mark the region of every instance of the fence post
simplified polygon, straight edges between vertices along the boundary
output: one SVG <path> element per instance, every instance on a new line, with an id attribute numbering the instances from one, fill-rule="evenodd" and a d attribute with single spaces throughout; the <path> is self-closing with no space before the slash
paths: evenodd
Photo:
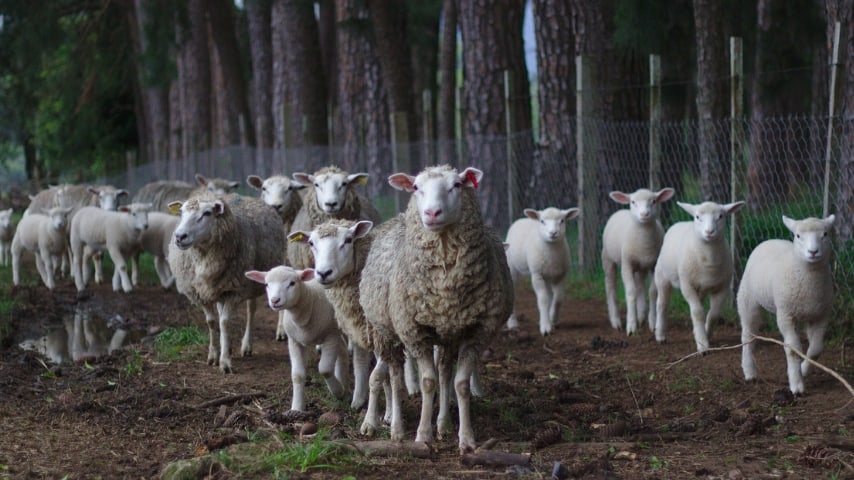
<path id="1" fill-rule="evenodd" d="M 597 138 L 595 120 L 592 115 L 595 105 L 595 93 L 591 83 L 594 77 L 594 63 L 591 58 L 584 56 L 576 56 L 576 103 L 577 125 L 576 137 L 577 149 L 578 205 L 581 209 L 581 214 L 578 218 L 578 234 L 579 264 L 582 272 L 590 273 L 595 269 L 597 254 L 596 250 L 599 220 L 598 174 L 597 169 Z"/>
<path id="2" fill-rule="evenodd" d="M 458 86 L 455 92 L 456 114 L 457 118 L 456 125 L 456 132 L 457 166 L 462 165 L 466 163 L 465 133 L 465 114 L 464 107 L 465 91 L 463 86 Z"/>
<path id="3" fill-rule="evenodd" d="M 509 70 L 504 70 L 503 74 L 504 82 L 504 97 L 505 115 L 506 141 L 507 198 L 508 226 L 513 223 L 517 209 L 516 180 L 515 153 L 513 143 L 513 137 L 515 129 L 513 102 L 513 83 L 512 72 Z"/>
<path id="4" fill-rule="evenodd" d="M 824 181 L 823 190 L 823 219 L 829 215 L 830 178 L 831 174 L 833 144 L 833 131 L 835 112 L 835 107 L 838 93 L 837 88 L 839 77 L 840 41 L 843 37 L 843 27 L 841 22 L 837 21 L 834 28 L 833 45 L 831 64 L 828 115 L 827 140 L 826 140 Z"/>
<path id="5" fill-rule="evenodd" d="M 730 68 L 731 96 L 730 100 L 731 108 L 731 141 L 730 150 L 731 172 L 731 203 L 744 198 L 744 190 L 743 179 L 746 175 L 744 156 L 745 133 L 744 128 L 743 77 L 743 60 L 742 37 L 730 37 Z M 741 252 L 743 223 L 742 215 L 735 212 L 732 216 L 730 232 L 730 245 L 734 272 L 732 284 L 734 292 L 737 289 L 742 270 L 742 256 Z"/>
<path id="6" fill-rule="evenodd" d="M 649 188 L 654 191 L 658 189 L 661 173 L 661 148 L 660 125 L 662 117 L 661 90 L 661 80 L 662 76 L 661 67 L 661 55 L 649 54 L 650 83 L 650 116 L 649 139 Z"/>
<path id="7" fill-rule="evenodd" d="M 392 172 L 406 172 L 410 171 L 410 154 L 409 147 L 408 116 L 406 112 L 392 112 L 391 117 L 392 165 Z M 395 190 L 394 201 L 395 212 L 401 212 L 401 206 L 406 205 L 408 193 Z"/>
<path id="8" fill-rule="evenodd" d="M 436 163 L 434 147 L 435 149 L 433 128 L 434 124 L 432 93 L 430 89 L 424 89 L 422 93 L 422 117 L 423 131 L 423 165 L 431 165 Z"/>

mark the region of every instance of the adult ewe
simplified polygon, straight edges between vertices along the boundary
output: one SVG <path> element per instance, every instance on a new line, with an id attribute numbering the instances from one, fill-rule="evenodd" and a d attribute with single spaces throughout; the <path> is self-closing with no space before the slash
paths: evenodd
<path id="1" fill-rule="evenodd" d="M 195 174 L 196 185 L 181 181 L 168 180 L 152 182 L 142 186 L 133 198 L 133 203 L 149 203 L 153 204 L 152 211 L 169 212 L 169 204 L 175 201 L 183 201 L 193 196 L 208 192 L 217 195 L 223 195 L 231 192 L 239 187 L 239 182 L 218 178 L 209 179 L 199 173 Z"/>
<path id="2" fill-rule="evenodd" d="M 689 305 L 697 351 L 704 352 L 709 348 L 709 336 L 714 321 L 720 317 L 722 308 L 731 288 L 733 271 L 732 257 L 725 238 L 726 218 L 743 207 L 744 201 L 721 205 L 714 202 L 704 202 L 698 205 L 676 202 L 679 206 L 693 217 L 692 221 L 678 222 L 667 229 L 654 272 L 655 289 L 651 291 L 652 314 L 656 318 L 654 326 L 656 341 L 665 342 L 667 311 L 672 288 L 678 288 Z M 710 299 L 708 314 L 704 316 L 704 299 L 708 295 Z"/>
<path id="3" fill-rule="evenodd" d="M 811 364 L 797 356 L 790 348 L 801 351 L 801 340 L 796 329 L 798 322 L 805 325 L 809 344 L 806 354 L 810 359 L 816 359 L 823 350 L 823 338 L 830 319 L 834 297 L 834 287 L 830 261 L 832 250 L 831 233 L 835 219 L 834 214 L 823 219 L 807 218 L 799 221 L 783 216 L 784 225 L 794 234 L 794 241 L 775 239 L 764 241 L 755 248 L 748 258 L 737 296 L 737 305 L 742 327 L 742 365 L 745 378 L 750 381 L 758 377 L 753 353 L 755 346 L 752 336 L 758 332 L 763 322 L 762 309 L 776 315 L 776 322 L 785 344 L 789 389 L 795 394 L 803 394 L 805 390 L 804 377 L 810 370 Z"/>
<path id="4" fill-rule="evenodd" d="M 569 271 L 571 259 L 565 236 L 566 228 L 566 221 L 577 217 L 580 211 L 577 207 L 564 210 L 551 207 L 539 211 L 531 208 L 523 210 L 526 217 L 516 220 L 508 230 L 507 237 L 508 248 L 506 255 L 514 286 L 521 275 L 530 276 L 533 288 L 537 299 L 539 314 L 539 327 L 542 335 L 548 335 L 553 331 L 564 295 L 564 281 Z M 507 328 L 519 328 L 515 308 L 507 322 Z"/>
<path id="5" fill-rule="evenodd" d="M 665 188 L 656 192 L 645 189 L 640 189 L 631 194 L 615 191 L 610 192 L 609 196 L 618 203 L 629 205 L 629 209 L 620 209 L 610 216 L 604 228 L 601 258 L 605 276 L 606 298 L 610 322 L 614 329 L 621 329 L 621 322 L 616 298 L 617 284 L 616 273 L 618 264 L 621 268 L 621 275 L 625 291 L 627 315 L 626 322 L 626 330 L 629 335 L 637 331 L 638 318 L 642 318 L 646 315 L 647 305 L 645 292 L 647 277 L 653 273 L 664 236 L 664 230 L 658 219 L 659 205 L 673 196 L 675 192 L 673 188 Z M 654 324 L 654 316 L 651 308 L 648 320 L 651 330 Z M 655 284 L 650 281 L 649 296 L 654 295 Z"/>
<path id="6" fill-rule="evenodd" d="M 304 173 L 294 173 L 293 178 L 299 183 L 308 187 L 303 199 L 303 204 L 292 224 L 291 231 L 309 232 L 316 226 L 330 219 L 369 220 L 378 225 L 380 221 L 379 213 L 367 198 L 358 193 L 356 185 L 366 183 L 367 173 L 358 173 L 350 174 L 333 165 L 319 169 L 312 175 Z M 297 242 L 288 252 L 288 261 L 296 268 L 311 268 L 314 264 L 314 259 L 308 246 Z"/>
<path id="7" fill-rule="evenodd" d="M 212 365 L 218 364 L 223 373 L 232 373 L 227 324 L 240 303 L 246 301 L 246 327 L 242 341 L 241 352 L 243 356 L 251 355 L 251 326 L 255 311 L 255 298 L 266 294 L 263 286 L 247 278 L 243 273 L 252 270 L 269 270 L 283 262 L 284 237 L 280 220 L 276 212 L 258 199 L 232 195 L 221 197 L 211 194 L 203 194 L 183 202 L 172 202 L 171 208 L 180 209 L 181 219 L 174 233 L 174 242 L 169 245 L 168 262 L 175 278 L 177 290 L 203 309 L 210 336 L 208 363 Z M 217 357 L 215 341 L 217 327 L 219 331 L 220 353 Z"/>
<path id="8" fill-rule="evenodd" d="M 386 223 L 378 233 L 367 259 L 360 284 L 362 305 L 366 316 L 378 329 L 391 327 L 419 366 L 422 400 L 422 408 L 416 441 L 431 442 L 435 436 L 432 427 L 433 399 L 438 385 L 450 385 L 452 366 L 458 365 L 453 380 L 459 412 L 459 447 L 461 454 L 475 449 L 475 440 L 470 417 L 470 378 L 487 343 L 509 316 L 513 307 L 513 288 L 503 243 L 493 230 L 484 224 L 475 191 L 483 176 L 480 170 L 471 167 L 459 172 L 449 166 L 428 167 L 416 176 L 400 173 L 389 176 L 389 183 L 396 189 L 414 192 L 404 213 Z M 441 439 L 449 430 L 449 388 L 440 388 L 440 405 L 437 434 Z M 438 346 L 438 380 L 433 346 Z"/>

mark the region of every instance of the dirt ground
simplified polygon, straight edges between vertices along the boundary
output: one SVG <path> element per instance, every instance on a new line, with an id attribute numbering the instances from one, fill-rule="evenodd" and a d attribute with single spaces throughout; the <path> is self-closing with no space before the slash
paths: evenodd
<path id="1" fill-rule="evenodd" d="M 468 466 L 461 462 L 454 437 L 432 445 L 435 454 L 427 460 L 404 457 L 352 457 L 339 469 L 313 469 L 306 473 L 284 472 L 279 478 L 421 479 L 426 478 L 583 478 L 628 479 L 854 478 L 854 451 L 852 396 L 838 380 L 820 370 L 807 378 L 807 395 L 792 399 L 787 396 L 783 348 L 765 342 L 756 348 L 761 380 L 749 385 L 742 380 L 739 347 L 690 358 L 695 346 L 685 319 L 673 319 L 667 343 L 659 346 L 646 329 L 632 338 L 609 328 L 604 300 L 582 300 L 565 302 L 555 334 L 543 339 L 537 331 L 535 301 L 529 287 L 519 287 L 517 305 L 525 319 L 519 332 L 501 331 L 484 357 L 484 397 L 473 401 L 473 418 L 478 442 L 494 439 L 493 451 L 530 454 L 530 465 L 519 467 Z M 176 294 L 152 286 L 117 295 L 103 285 L 93 288 L 88 299 L 79 302 L 71 284 L 66 282 L 54 294 L 35 286 L 14 289 L 15 306 L 10 320 L 20 331 L 0 352 L 0 478 L 157 478 L 168 463 L 201 455 L 242 437 L 275 446 L 273 431 L 294 431 L 331 408 L 339 414 L 329 436 L 358 440 L 359 412 L 351 412 L 345 403 L 330 401 L 313 367 L 307 420 L 287 416 L 291 394 L 286 344 L 274 340 L 274 314 L 259 306 L 253 356 L 234 359 L 234 374 L 225 375 L 205 363 L 205 347 L 195 347 L 176 360 L 162 361 L 154 354 L 150 334 L 164 328 L 202 323 L 202 314 Z M 82 307 L 90 315 L 125 324 L 135 342 L 107 356 L 95 350 L 80 361 L 53 366 L 41 355 L 16 347 L 23 335 L 47 323 L 69 322 L 68 334 L 74 336 L 73 312 Z M 843 375 L 851 371 L 847 341 L 832 341 L 820 361 Z M 270 471 L 253 475 L 235 464 L 216 464 L 209 478 L 270 478 Z M 712 347 L 739 344 L 739 330 L 733 324 L 716 330 Z M 406 425 L 413 438 L 419 409 L 417 396 L 404 403 Z M 232 337 L 238 345 L 241 321 L 233 323 Z"/>

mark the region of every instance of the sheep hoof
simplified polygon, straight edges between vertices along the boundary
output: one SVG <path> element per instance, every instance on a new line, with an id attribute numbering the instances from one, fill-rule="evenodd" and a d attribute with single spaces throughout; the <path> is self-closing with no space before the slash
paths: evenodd
<path id="1" fill-rule="evenodd" d="M 373 425 L 367 422 L 365 422 L 361 425 L 360 430 L 360 434 L 364 435 L 368 437 L 372 437 L 376 434 L 377 428 Z"/>
<path id="2" fill-rule="evenodd" d="M 283 334 L 277 334 L 276 339 L 278 341 L 287 341 L 287 336 Z"/>

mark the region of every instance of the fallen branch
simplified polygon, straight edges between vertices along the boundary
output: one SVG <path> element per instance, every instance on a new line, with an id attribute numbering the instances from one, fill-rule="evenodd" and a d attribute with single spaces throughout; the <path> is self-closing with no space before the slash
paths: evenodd
<path id="1" fill-rule="evenodd" d="M 267 396 L 267 394 L 262 392 L 257 393 L 243 394 L 231 395 L 207 401 L 193 407 L 196 409 L 201 409 L 237 402 L 242 402 L 259 398 L 263 398 Z"/>
<path id="2" fill-rule="evenodd" d="M 705 351 L 701 352 L 697 351 L 683 357 L 677 360 L 666 365 L 665 369 L 663 370 L 667 370 L 676 365 L 686 360 L 697 356 L 701 356 L 711 352 L 729 350 L 733 349 L 740 348 L 749 343 L 753 342 L 753 340 L 736 345 L 720 347 L 710 348 Z"/>
<path id="3" fill-rule="evenodd" d="M 795 354 L 809 363 L 834 377 L 844 385 L 850 393 L 854 396 L 854 389 L 843 377 L 833 370 L 810 358 L 800 351 L 778 340 L 753 334 L 753 339 L 757 339 L 776 344 L 788 349 Z"/>
<path id="4" fill-rule="evenodd" d="M 433 452 L 427 444 L 423 442 L 399 442 L 383 440 L 375 440 L 371 441 L 343 441 L 338 444 L 350 448 L 363 455 L 368 457 L 375 456 L 385 457 L 394 456 L 410 456 L 416 458 L 428 459 L 433 457 Z"/>
<path id="5" fill-rule="evenodd" d="M 499 467 L 515 466 L 530 467 L 530 454 L 521 454 L 493 451 L 483 451 L 475 453 L 465 454 L 461 457 L 461 463 L 466 466 L 476 466 Z"/>

